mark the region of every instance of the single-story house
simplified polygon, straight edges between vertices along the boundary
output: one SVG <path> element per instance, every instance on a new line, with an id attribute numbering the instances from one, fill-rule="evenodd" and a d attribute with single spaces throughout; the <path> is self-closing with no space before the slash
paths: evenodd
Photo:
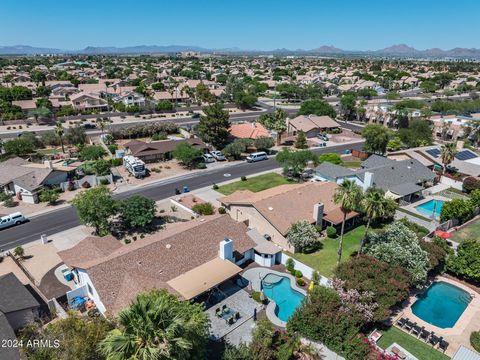
<path id="1" fill-rule="evenodd" d="M 330 130 L 340 128 L 339 124 L 329 116 L 305 115 L 300 115 L 290 120 L 287 119 L 287 131 L 290 136 L 296 136 L 299 131 L 303 131 L 306 135 L 307 138 L 311 138 L 317 136 L 319 133 Z"/>
<path id="2" fill-rule="evenodd" d="M 434 182 L 436 174 L 417 160 L 412 159 L 397 161 L 376 155 L 373 155 L 361 163 L 361 169 L 357 170 L 352 170 L 339 165 L 325 162 L 319 165 L 315 170 L 314 176 L 316 180 L 333 182 L 338 184 L 342 183 L 345 178 L 354 181 L 365 190 L 373 186 L 380 188 L 391 198 L 398 199 L 410 200 L 413 195 L 423 190 L 425 184 L 430 184 Z"/>
<path id="3" fill-rule="evenodd" d="M 116 239 L 111 236 L 103 237 L 88 237 L 73 247 L 58 253 L 66 265 L 73 269 L 74 278 L 78 287 L 67 294 L 67 300 L 73 296 L 85 296 L 93 300 L 100 312 L 116 313 L 129 304 L 137 294 L 152 289 L 164 288 L 186 300 L 194 299 L 222 283 L 236 276 L 241 270 L 240 265 L 255 259 L 255 249 L 259 244 L 247 234 L 249 230 L 245 223 L 235 221 L 227 215 L 214 215 L 185 222 L 177 223 L 128 245 L 123 245 Z M 265 250 L 271 253 L 273 249 L 269 248 Z"/>
<path id="4" fill-rule="evenodd" d="M 19 280 L 13 273 L 9 273 L 0 277 L 0 315 L 4 316 L 13 330 L 15 331 L 23 327 L 33 320 L 37 317 L 40 304 L 35 298 Z"/>
<path id="5" fill-rule="evenodd" d="M 232 138 L 243 139 L 256 139 L 262 137 L 271 137 L 269 131 L 261 124 L 254 121 L 250 123 L 242 123 L 232 124 L 228 130 Z"/>
<path id="6" fill-rule="evenodd" d="M 237 221 L 247 222 L 249 227 L 255 229 L 281 247 L 290 251 L 295 251 L 287 242 L 286 236 L 291 225 L 300 220 L 306 220 L 311 223 L 323 227 L 331 225 L 336 227 L 340 226 L 343 220 L 343 213 L 339 205 L 334 203 L 333 198 L 338 185 L 334 183 L 324 182 L 309 182 L 303 184 L 283 185 L 255 193 L 248 190 L 237 191 L 230 195 L 220 198 L 219 201 L 224 205 L 231 217 Z M 358 214 L 352 211 L 347 214 L 348 226 L 353 225 Z"/>
<path id="7" fill-rule="evenodd" d="M 203 141 L 197 138 L 189 138 L 191 139 L 173 140 L 153 141 L 148 143 L 138 140 L 133 140 L 123 145 L 127 149 L 127 153 L 136 157 L 145 162 L 152 162 L 172 159 L 172 151 L 180 144 L 185 142 L 200 150 L 205 151 L 208 147 Z"/>
<path id="8" fill-rule="evenodd" d="M 16 337 L 13 329 L 9 323 L 5 315 L 0 311 L 0 340 L 7 342 L 12 341 L 12 344 L 16 339 Z M 9 346 L 1 347 L 0 354 L 0 360 L 20 360 L 20 355 L 18 347 Z"/>
<path id="9" fill-rule="evenodd" d="M 0 173 L 0 191 L 16 194 L 15 195 L 21 200 L 27 203 L 38 203 L 38 193 L 46 186 L 50 186 L 57 185 L 68 180 L 69 174 L 76 170 L 62 166 L 54 165 L 51 161 L 47 161 L 43 164 L 32 163 L 17 157 L 0 163 L 2 170 Z"/>

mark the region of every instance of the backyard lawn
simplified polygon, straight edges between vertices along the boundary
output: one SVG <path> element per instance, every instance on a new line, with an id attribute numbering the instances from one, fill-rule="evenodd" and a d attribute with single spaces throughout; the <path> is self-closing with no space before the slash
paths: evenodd
<path id="1" fill-rule="evenodd" d="M 389 347 L 394 342 L 398 344 L 413 355 L 419 359 L 440 360 L 445 360 L 449 359 L 449 357 L 422 341 L 417 339 L 410 335 L 397 328 L 392 326 L 389 330 L 385 331 L 381 331 L 383 335 L 377 343 L 379 347 L 385 349 Z"/>
<path id="2" fill-rule="evenodd" d="M 323 245 L 322 249 L 310 254 L 303 254 L 297 253 L 291 255 L 296 259 L 313 268 L 319 271 L 320 274 L 327 277 L 331 277 L 336 266 L 338 245 L 340 236 L 335 239 L 328 238 L 322 241 Z M 365 232 L 365 226 L 362 225 L 346 233 L 344 237 L 343 246 L 342 262 L 347 260 L 351 255 L 359 249 L 360 242 Z"/>
<path id="3" fill-rule="evenodd" d="M 257 192 L 274 187 L 285 184 L 291 184 L 296 182 L 288 180 L 281 175 L 273 172 L 253 177 L 247 177 L 247 181 L 239 181 L 224 185 L 220 186 L 217 191 L 225 195 L 229 195 L 234 192 L 238 190 L 249 190 L 253 192 Z"/>
<path id="4" fill-rule="evenodd" d="M 461 243 L 465 240 L 468 239 L 479 239 L 480 237 L 480 221 L 476 220 L 465 227 L 459 230 L 452 232 L 452 235 L 451 240 Z"/>

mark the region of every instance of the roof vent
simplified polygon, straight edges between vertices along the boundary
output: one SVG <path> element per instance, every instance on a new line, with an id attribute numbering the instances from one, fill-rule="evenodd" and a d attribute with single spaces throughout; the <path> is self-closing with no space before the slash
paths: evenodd
<path id="1" fill-rule="evenodd" d="M 268 207 L 269 212 L 270 211 L 273 211 L 273 207 Z"/>
<path id="2" fill-rule="evenodd" d="M 142 265 L 142 261 L 137 261 L 137 265 L 140 265 L 138 266 Z"/>
<path id="3" fill-rule="evenodd" d="M 171 248 L 171 244 L 166 244 L 166 249 L 170 249 Z"/>

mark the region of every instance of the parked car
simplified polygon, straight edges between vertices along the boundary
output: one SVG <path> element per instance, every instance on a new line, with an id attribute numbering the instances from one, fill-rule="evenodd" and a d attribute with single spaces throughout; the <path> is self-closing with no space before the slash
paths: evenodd
<path id="1" fill-rule="evenodd" d="M 319 133 L 318 135 L 317 133 L 317 138 L 324 141 L 328 141 L 329 140 L 327 135 Z"/>
<path id="2" fill-rule="evenodd" d="M 210 154 L 204 154 L 203 156 L 202 154 L 203 161 L 206 163 L 211 163 L 215 162 L 215 158 Z"/>
<path id="3" fill-rule="evenodd" d="M 195 119 L 200 118 L 200 114 L 195 112 L 193 112 L 192 117 L 191 115 L 192 119 Z"/>
<path id="4" fill-rule="evenodd" d="M 84 129 L 95 129 L 96 127 L 96 125 L 94 124 L 88 123 L 86 123 L 82 125 Z"/>
<path id="5" fill-rule="evenodd" d="M 250 163 L 265 160 L 269 159 L 268 158 L 266 152 L 256 152 L 251 154 L 245 159 Z"/>
<path id="6" fill-rule="evenodd" d="M 5 216 L 1 217 L 0 220 L 0 229 L 3 229 L 11 226 L 18 225 L 27 221 L 29 220 L 22 214 L 23 213 L 18 212 Z"/>
<path id="7" fill-rule="evenodd" d="M 225 161 L 226 159 L 224 155 L 221 151 L 215 150 L 216 151 L 211 151 L 210 154 L 218 161 Z"/>

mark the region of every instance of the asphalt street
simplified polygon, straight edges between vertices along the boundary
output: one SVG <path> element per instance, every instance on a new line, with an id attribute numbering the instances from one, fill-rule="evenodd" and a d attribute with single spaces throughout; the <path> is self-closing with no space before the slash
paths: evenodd
<path id="1" fill-rule="evenodd" d="M 273 157 L 265 161 L 250 164 L 245 162 L 240 164 L 225 168 L 212 170 L 208 170 L 190 175 L 170 179 L 114 195 L 115 199 L 122 199 L 134 194 L 139 194 L 148 197 L 157 201 L 167 198 L 175 194 L 175 188 L 181 188 L 184 186 L 188 186 L 190 190 L 194 190 L 244 176 L 249 176 L 256 173 L 275 169 L 280 166 Z M 70 229 L 79 225 L 80 223 L 75 210 L 73 207 L 67 207 L 33 217 L 29 222 L 8 229 L 0 230 L 0 250 L 5 250 L 37 240 L 39 240 L 42 234 L 50 235 Z M 346 149 L 361 149 L 363 142 L 352 144 L 340 145 L 333 147 L 315 149 L 314 152 L 318 154 L 329 152 L 343 153 Z"/>

